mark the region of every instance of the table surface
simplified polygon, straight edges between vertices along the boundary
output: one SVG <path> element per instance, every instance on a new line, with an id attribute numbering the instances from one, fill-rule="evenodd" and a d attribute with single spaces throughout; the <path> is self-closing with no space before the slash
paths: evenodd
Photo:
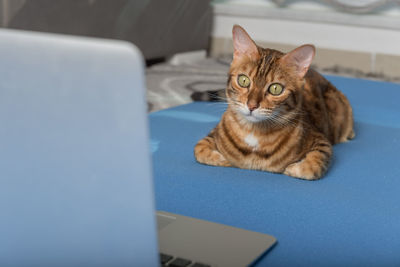
<path id="1" fill-rule="evenodd" d="M 327 76 L 350 100 L 354 111 L 356 138 L 348 143 L 335 145 L 333 161 L 330 169 L 323 179 L 316 181 L 304 181 L 279 174 L 234 168 L 205 166 L 197 163 L 193 155 L 193 148 L 199 139 L 203 138 L 218 122 L 226 106 L 222 103 L 194 103 L 150 114 L 151 142 L 155 183 L 156 209 L 162 210 L 273 235 L 278 239 L 278 244 L 268 253 L 257 262 L 257 266 L 329 266 L 334 265 L 395 266 L 400 264 L 400 162 L 399 158 L 400 144 L 400 85 L 388 83 L 341 77 Z"/>

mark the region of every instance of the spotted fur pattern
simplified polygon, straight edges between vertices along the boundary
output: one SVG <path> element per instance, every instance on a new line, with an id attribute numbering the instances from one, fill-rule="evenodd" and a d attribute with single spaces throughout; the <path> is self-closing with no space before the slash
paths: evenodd
<path id="1" fill-rule="evenodd" d="M 281 173 L 298 178 L 309 180 L 313 180 L 321 178 L 327 170 L 332 156 L 332 145 L 354 138 L 352 109 L 346 97 L 320 74 L 308 68 L 314 55 L 314 47 L 310 45 L 301 47 L 287 54 L 275 50 L 258 47 L 240 26 L 234 26 L 233 33 L 235 51 L 234 58 L 230 68 L 226 91 L 228 107 L 217 126 L 204 138 L 197 143 L 194 150 L 195 158 L 200 163 L 217 166 L 227 166 Z M 280 95 L 273 95 L 268 92 L 268 87 L 274 83 L 279 83 L 285 88 Z M 250 85 L 245 89 L 238 84 L 238 76 L 243 74 L 250 78 Z"/>

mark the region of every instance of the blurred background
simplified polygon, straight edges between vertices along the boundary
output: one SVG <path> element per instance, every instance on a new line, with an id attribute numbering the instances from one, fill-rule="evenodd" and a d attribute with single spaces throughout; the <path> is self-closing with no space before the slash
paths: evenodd
<path id="1" fill-rule="evenodd" d="M 304 43 L 312 43 L 318 48 L 313 67 L 325 74 L 330 74 L 396 82 L 400 82 L 400 0 L 248 0 L 244 1 L 226 0 L 72 0 L 0 0 L 0 26 L 6 28 L 127 40 L 137 45 L 145 56 L 147 81 L 149 110 L 153 111 L 190 102 L 190 95 L 194 92 L 225 88 L 227 73 L 232 55 L 231 29 L 234 24 L 238 24 L 245 28 L 258 45 L 286 52 Z"/>

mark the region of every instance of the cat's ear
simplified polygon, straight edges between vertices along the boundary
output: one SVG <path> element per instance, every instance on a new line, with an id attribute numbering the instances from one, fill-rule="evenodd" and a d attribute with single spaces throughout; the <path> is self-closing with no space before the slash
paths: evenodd
<path id="1" fill-rule="evenodd" d="M 234 60 L 236 60 L 240 59 L 244 57 L 248 57 L 253 60 L 257 60 L 259 58 L 259 54 L 258 49 L 255 43 L 250 37 L 247 33 L 242 27 L 238 25 L 234 25 L 232 31 L 233 38 L 234 54 Z"/>
<path id="2" fill-rule="evenodd" d="M 290 52 L 283 56 L 281 60 L 287 65 L 296 67 L 295 68 L 295 70 L 299 77 L 303 78 L 307 72 L 315 55 L 315 48 L 313 45 L 307 44 L 299 47 Z"/>

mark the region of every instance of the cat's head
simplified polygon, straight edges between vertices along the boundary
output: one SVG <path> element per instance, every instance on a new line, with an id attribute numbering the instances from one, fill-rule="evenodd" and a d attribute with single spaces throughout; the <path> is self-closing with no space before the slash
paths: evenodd
<path id="1" fill-rule="evenodd" d="M 304 85 L 304 77 L 308 70 L 315 53 L 315 49 L 313 45 L 303 45 L 286 54 L 272 49 L 264 49 L 257 46 L 244 29 L 237 25 L 233 26 L 233 36 L 234 54 L 229 73 L 228 85 L 226 92 L 230 106 L 247 121 L 252 122 L 270 121 L 284 124 L 284 121 L 297 112 L 302 98 L 301 91 Z"/>

